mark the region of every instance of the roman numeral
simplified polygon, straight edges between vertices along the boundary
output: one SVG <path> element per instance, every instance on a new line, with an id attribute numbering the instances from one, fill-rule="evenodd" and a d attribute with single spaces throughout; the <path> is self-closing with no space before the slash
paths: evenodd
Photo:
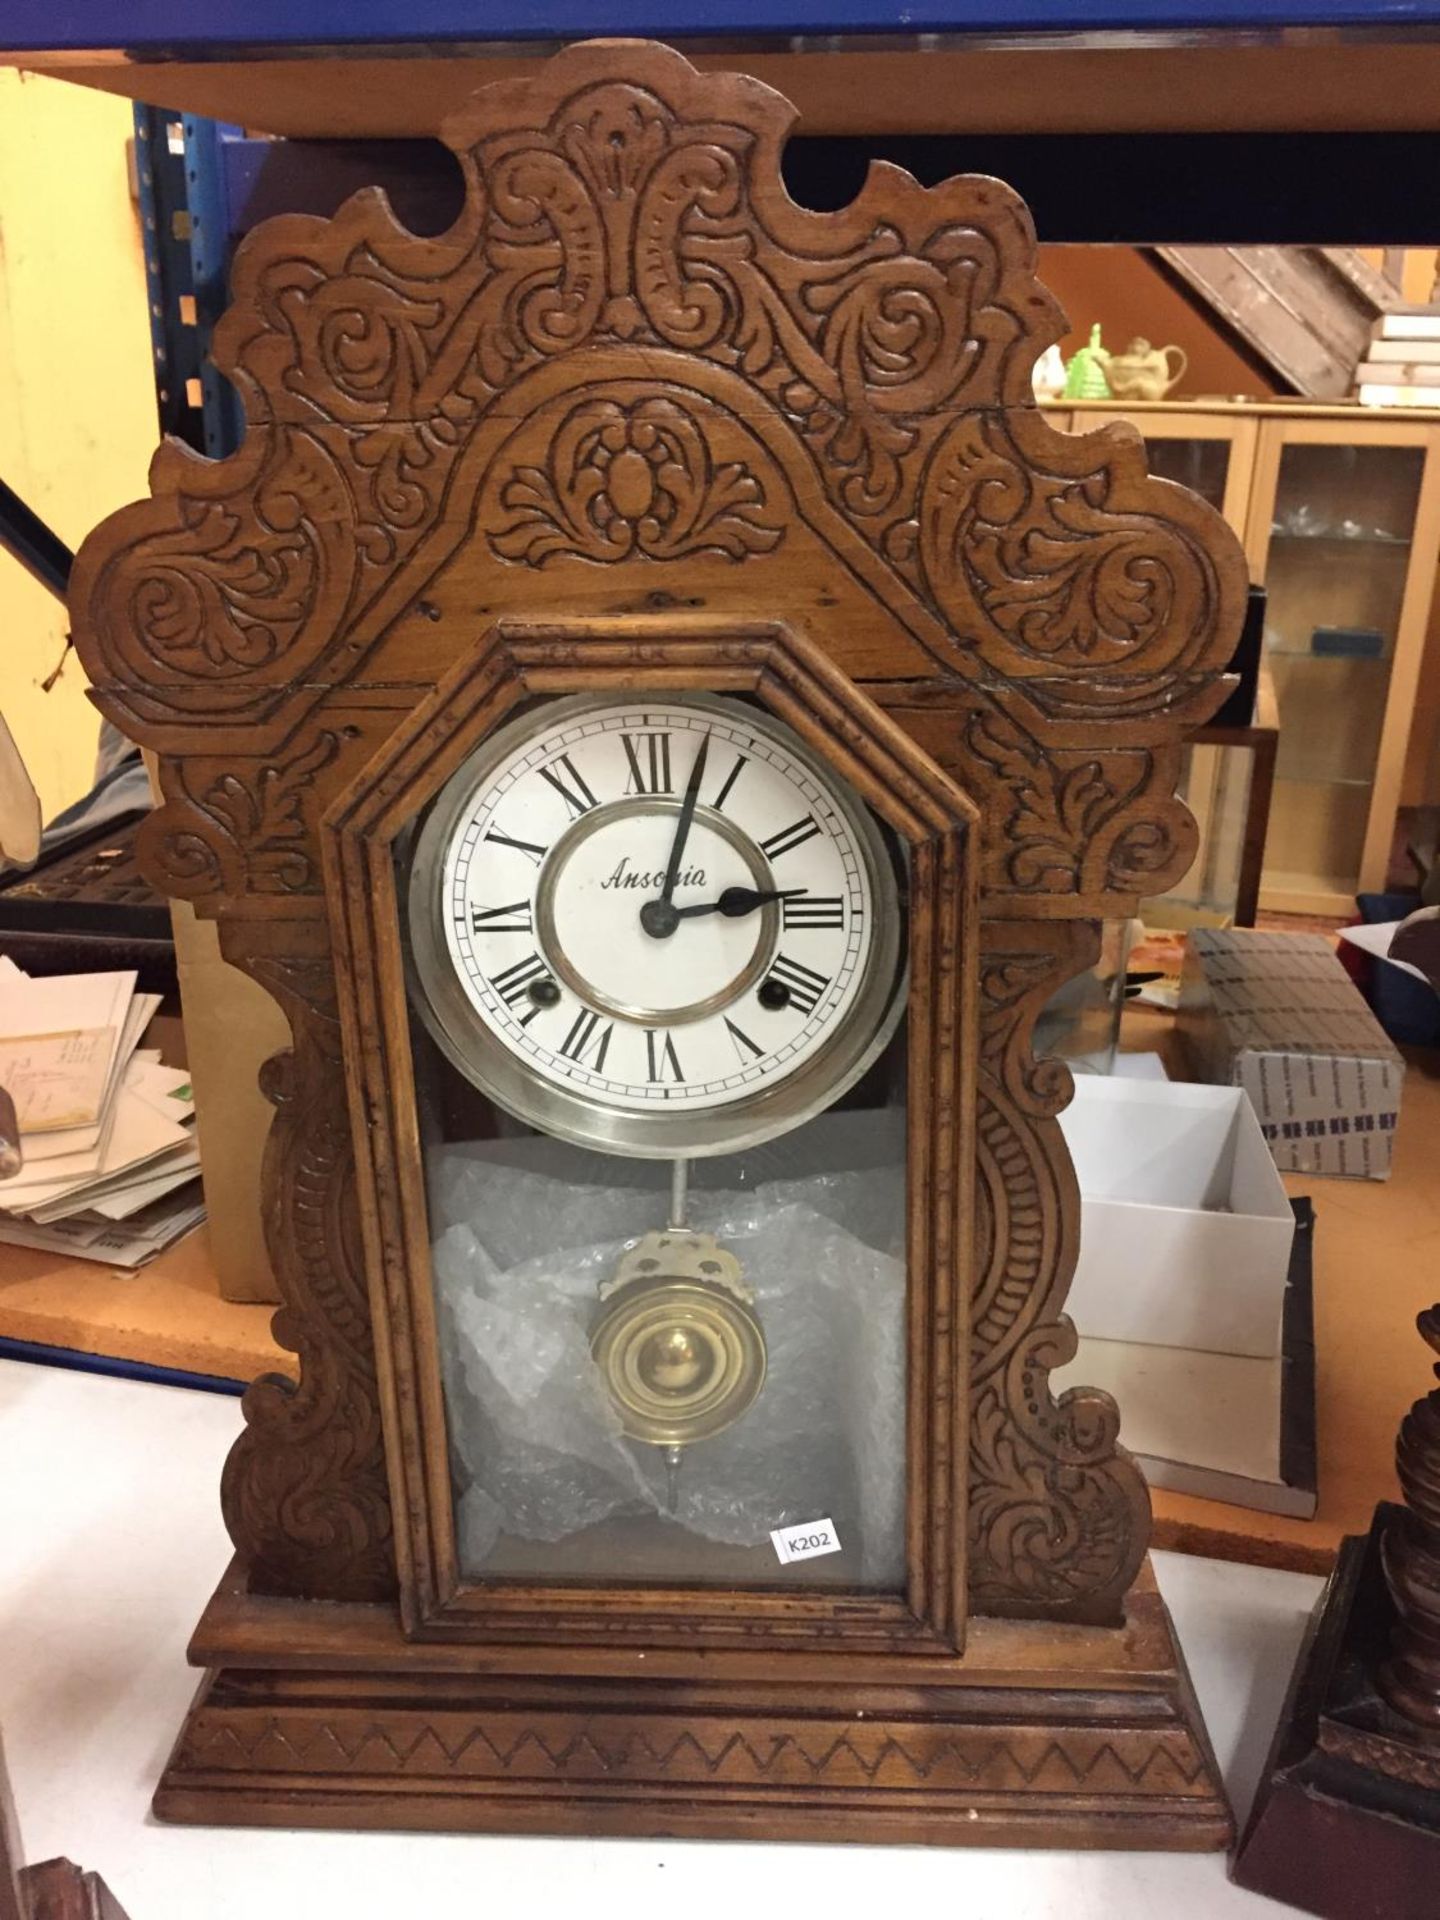
<path id="1" fill-rule="evenodd" d="M 840 896 L 806 896 L 786 898 L 782 901 L 782 923 L 785 930 L 822 928 L 831 929 L 844 929 L 844 898 Z"/>
<path id="2" fill-rule="evenodd" d="M 649 795 L 672 792 L 670 753 L 670 736 L 668 732 L 653 732 L 642 734 L 637 738 L 622 732 L 621 739 L 629 763 L 630 775 L 626 790 L 627 794 Z"/>
<path id="3" fill-rule="evenodd" d="M 667 1032 L 663 1036 L 655 1030 L 646 1029 L 646 1036 L 648 1077 L 651 1083 L 662 1083 L 668 1078 L 678 1083 L 683 1083 L 684 1077 L 671 1035 Z"/>
<path id="4" fill-rule="evenodd" d="M 523 900 L 508 905 L 489 909 L 471 908 L 471 927 L 473 933 L 492 932 L 533 933 L 531 903 Z"/>
<path id="5" fill-rule="evenodd" d="M 491 828 L 484 836 L 487 841 L 506 846 L 524 853 L 538 867 L 548 851 L 547 847 L 508 836 L 497 829 Z"/>
<path id="6" fill-rule="evenodd" d="M 560 1049 L 561 1056 L 575 1061 L 580 1064 L 587 1064 L 587 1055 L 593 1051 L 593 1058 L 589 1063 L 597 1074 L 603 1071 L 615 1023 L 610 1022 L 601 1027 L 601 1015 L 587 1009 L 579 1014 Z"/>
<path id="7" fill-rule="evenodd" d="M 773 860 L 793 850 L 819 834 L 821 829 L 812 816 L 808 814 L 760 843 L 761 850 L 769 860 Z"/>
<path id="8" fill-rule="evenodd" d="M 738 1061 L 743 1066 L 748 1065 L 747 1053 L 750 1059 L 762 1059 L 765 1055 L 765 1049 L 755 1042 L 727 1016 L 724 1020 L 724 1024 L 731 1038 Z"/>
<path id="9" fill-rule="evenodd" d="M 724 805 L 736 781 L 747 762 L 747 756 L 737 755 L 735 762 L 712 803 L 713 808 L 717 811 L 723 811 Z"/>
<path id="10" fill-rule="evenodd" d="M 539 768 L 540 775 L 559 793 L 573 817 L 581 817 L 598 805 L 598 801 L 573 763 L 568 754 L 562 754 L 550 765 Z M 556 768 L 564 768 L 566 777 L 562 777 Z M 567 785 L 566 776 L 573 786 Z"/>
<path id="11" fill-rule="evenodd" d="M 512 1011 L 526 998 L 531 984 L 549 976 L 549 969 L 538 953 L 534 952 L 492 977 L 489 982 Z M 520 1025 L 527 1025 L 542 1009 L 537 1003 L 520 1018 Z"/>
<path id="12" fill-rule="evenodd" d="M 789 989 L 790 1003 L 806 1016 L 813 1011 L 821 996 L 831 984 L 830 978 L 782 954 L 777 954 L 767 978 L 781 981 Z"/>

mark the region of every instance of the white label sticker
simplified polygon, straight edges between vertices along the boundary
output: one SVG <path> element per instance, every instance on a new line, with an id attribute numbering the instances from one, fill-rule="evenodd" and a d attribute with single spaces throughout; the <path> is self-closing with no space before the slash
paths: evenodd
<path id="1" fill-rule="evenodd" d="M 826 1518 L 771 1531 L 770 1536 L 780 1563 L 786 1564 L 840 1551 L 842 1550 L 833 1522 Z"/>

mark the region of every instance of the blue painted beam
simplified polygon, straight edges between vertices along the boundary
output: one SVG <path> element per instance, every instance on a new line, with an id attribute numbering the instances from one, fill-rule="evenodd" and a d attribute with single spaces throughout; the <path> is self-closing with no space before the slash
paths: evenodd
<path id="1" fill-rule="evenodd" d="M 961 33 L 1088 33 L 1122 31 L 1274 30 L 1307 26 L 1401 28 L 1440 23 L 1440 0 L 724 0 L 712 13 L 687 0 L 516 0 L 502 6 L 474 0 L 247 0 L 225 0 L 224 8 L 199 9 L 192 0 L 7 0 L 0 14 L 0 44 L 7 52 L 120 49 L 149 57 L 265 47 L 567 39 L 606 35 L 642 35 L 678 39 L 700 36 Z"/>

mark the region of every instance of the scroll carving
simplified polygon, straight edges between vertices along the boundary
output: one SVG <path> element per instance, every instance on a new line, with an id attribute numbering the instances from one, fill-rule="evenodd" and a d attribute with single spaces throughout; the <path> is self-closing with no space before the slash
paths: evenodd
<path id="1" fill-rule="evenodd" d="M 156 464 L 156 506 L 138 537 L 113 550 L 99 568 L 88 591 L 101 682 L 227 685 L 296 671 L 315 657 L 329 638 L 356 558 L 347 485 L 332 454 L 312 436 L 282 428 L 256 429 L 232 458 L 215 464 L 173 451 Z"/>
<path id="2" fill-rule="evenodd" d="M 1036 1062 L 1030 1047 L 1034 1019 L 1050 994 L 1094 957 L 1093 929 L 1073 924 L 993 923 L 982 938 L 976 1269 L 972 1319 L 970 1530 L 970 1597 L 977 1611 L 1106 1622 L 1116 1620 L 1149 1536 L 1149 1500 L 1141 1475 L 1117 1444 L 1120 1415 L 1109 1394 L 1072 1387 L 1057 1400 L 1049 1392 L 1048 1373 L 1075 1357 L 1076 1333 L 1061 1311 L 1075 1260 L 1078 1199 L 1072 1167 L 1055 1117 L 1071 1096 L 1070 1072 L 1058 1061 Z"/>
<path id="3" fill-rule="evenodd" d="M 266 1148 L 267 1248 L 286 1303 L 274 1317 L 273 1336 L 300 1358 L 299 1384 L 279 1374 L 260 1377 L 241 1402 L 247 1427 L 226 1461 L 221 1504 L 232 1538 L 249 1563 L 251 1584 L 258 1592 L 366 1600 L 389 1599 L 395 1590 L 391 1518 L 363 1251 L 359 1234 L 334 975 L 318 922 L 306 943 L 289 934 L 290 951 L 276 951 L 270 930 L 232 923 L 224 927 L 224 951 L 279 999 L 291 1022 L 294 1049 L 270 1059 L 261 1084 L 277 1111 Z"/>
<path id="4" fill-rule="evenodd" d="M 294 894 L 319 892 L 319 874 L 313 846 L 313 824 L 305 815 L 313 779 L 335 759 L 343 737 L 355 738 L 356 728 L 324 729 L 272 763 L 220 773 L 193 796 L 182 769 L 179 793 L 149 815 L 141 829 L 140 854 L 171 896 L 193 900 L 209 895 Z"/>
<path id="5" fill-rule="evenodd" d="M 1084 745 L 1059 746 L 1054 724 L 1029 713 L 1027 726 L 1011 707 L 969 692 L 911 707 L 908 691 L 888 704 L 915 738 L 980 800 L 985 818 L 984 884 L 987 895 L 1008 914 L 1023 913 L 1031 902 L 1056 903 L 1078 913 L 1093 912 L 1105 900 L 1161 891 L 1190 864 L 1196 841 L 1194 821 L 1174 793 L 1180 750 L 1177 742 L 1151 747 L 1111 744 L 1092 727 Z"/>
<path id="6" fill-rule="evenodd" d="M 1019 895 L 1041 892 L 1083 893 L 1091 849 L 1098 850 L 1106 828 L 1118 822 L 1128 833 L 1133 816 L 1129 805 L 1148 786 L 1152 758 L 1146 753 L 1070 756 L 1046 751 L 1007 716 L 995 710 L 977 709 L 970 717 L 965 739 L 972 755 L 998 775 L 995 851 L 1001 885 Z M 1174 843 L 1167 833 L 1169 822 L 1156 820 L 1149 823 L 1152 837 L 1144 847 L 1112 839 L 1102 885 L 1136 889 L 1174 858 Z"/>
<path id="7" fill-rule="evenodd" d="M 966 415 L 952 427 L 930 463 L 922 498 L 918 539 L 925 580 L 952 628 L 1002 672 L 1023 681 L 1084 676 L 1088 687 L 1079 697 L 1094 703 L 1106 677 L 1121 669 L 1138 681 L 1204 670 L 1225 595 L 1225 578 L 1213 554 L 1208 509 L 1197 515 L 1192 497 L 1148 478 L 1139 440 L 1115 443 L 1102 434 L 1073 438 L 1051 434 L 1036 416 L 1019 413 Z M 1028 690 L 1049 705 L 1051 690 L 1042 685 Z"/>

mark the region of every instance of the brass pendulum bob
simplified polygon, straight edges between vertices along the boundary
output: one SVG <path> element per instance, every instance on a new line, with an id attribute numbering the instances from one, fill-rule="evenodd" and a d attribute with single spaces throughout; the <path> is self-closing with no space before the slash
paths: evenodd
<path id="1" fill-rule="evenodd" d="M 615 1272 L 598 1290 L 602 1308 L 591 1334 L 591 1351 L 627 1437 L 660 1448 L 667 1475 L 667 1511 L 675 1513 L 684 1448 L 725 1431 L 751 1407 L 763 1386 L 766 1364 L 765 1340 L 739 1260 L 710 1236 L 684 1227 L 688 1165 L 676 1161 L 669 1227 L 646 1234 L 623 1254 Z"/>

